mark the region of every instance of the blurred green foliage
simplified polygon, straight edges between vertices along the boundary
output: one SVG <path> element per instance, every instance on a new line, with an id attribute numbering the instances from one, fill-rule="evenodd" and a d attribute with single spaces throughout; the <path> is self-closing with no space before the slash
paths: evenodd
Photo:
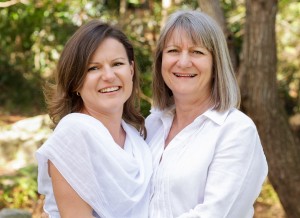
<path id="1" fill-rule="evenodd" d="M 59 0 L 30 0 L 0 9 L 0 114 L 18 114 L 28 116 L 46 112 L 45 108 L 42 90 L 43 85 L 51 76 L 64 45 L 68 39 L 80 25 L 90 19 L 97 18 L 114 24 L 118 23 L 133 42 L 136 50 L 137 61 L 141 73 L 143 94 L 141 105 L 142 113 L 146 116 L 149 112 L 151 99 L 151 74 L 153 59 L 153 53 L 160 28 L 162 13 L 161 1 L 154 0 L 151 7 L 144 4 L 148 1 L 127 1 L 127 14 L 122 19 L 119 11 L 120 1 L 90 0 L 75 1 Z M 278 56 L 278 79 L 281 95 L 284 100 L 287 112 L 291 115 L 298 112 L 300 99 L 299 91 L 300 82 L 299 57 L 300 51 L 299 47 L 300 27 L 300 3 L 296 0 L 280 1 L 277 22 Z M 244 0 L 223 0 L 221 1 L 228 23 L 229 29 L 233 34 L 235 49 L 240 54 L 242 46 L 243 26 L 245 15 Z M 170 11 L 180 8 L 198 8 L 197 0 L 187 1 L 183 0 L 173 4 Z"/>
<path id="2" fill-rule="evenodd" d="M 300 36 L 300 0 L 289 1 L 285 0 L 279 2 L 279 13 L 277 17 L 277 39 L 278 69 L 277 73 L 279 86 L 281 95 L 284 100 L 286 110 L 290 115 L 296 113 L 300 113 L 300 42 L 299 44 Z"/>
<path id="3" fill-rule="evenodd" d="M 51 76 L 64 45 L 68 39 L 81 24 L 92 18 L 98 18 L 111 23 L 117 23 L 118 15 L 118 2 L 98 1 L 71 1 L 33 0 L 24 4 L 20 3 L 4 8 L 0 9 L 0 76 L 0 109 L 1 113 L 29 115 L 40 113 L 45 111 L 42 89 L 43 84 Z M 151 77 L 149 76 L 151 69 L 151 47 L 143 34 L 149 26 L 149 20 L 155 20 L 155 16 L 146 16 L 142 19 L 137 19 L 133 13 L 124 23 L 124 28 L 136 45 L 138 61 L 140 66 L 144 83 L 143 90 L 147 96 L 151 95 L 151 91 L 148 87 L 151 82 Z M 141 105 L 148 108 L 143 110 L 148 110 L 150 106 L 145 102 Z"/>
<path id="4" fill-rule="evenodd" d="M 35 165 L 31 165 L 24 168 L 22 168 L 12 175 L 0 176 L 0 208 L 33 208 L 38 198 L 37 187 L 37 168 Z"/>
<path id="5" fill-rule="evenodd" d="M 271 205 L 278 204 L 280 202 L 278 196 L 268 179 L 264 182 L 264 183 L 260 194 L 257 200 L 259 202 L 265 202 L 263 203 Z"/>
<path id="6" fill-rule="evenodd" d="M 60 1 L 53 5 L 53 1 L 46 0 L 44 1 L 29 1 L 25 4 L 19 3 L 9 7 L 0 9 L 0 33 L 0 55 L 0 94 L 1 110 L 6 112 L 29 115 L 34 114 L 42 110 L 44 103 L 42 93 L 42 89 L 43 79 L 49 75 L 52 70 L 62 48 L 67 38 L 76 28 L 71 19 L 68 6 L 66 2 Z"/>
<path id="7" fill-rule="evenodd" d="M 149 113 L 151 93 L 151 75 L 153 59 L 153 53 L 160 28 L 160 23 L 162 19 L 162 13 L 161 1 L 154 0 L 152 8 L 144 6 L 147 1 L 135 0 L 127 0 L 128 12 L 125 17 L 120 18 L 119 8 L 121 1 L 91 0 L 72 1 L 62 0 L 30 0 L 0 9 L 0 114 L 6 114 L 33 115 L 45 112 L 45 108 L 42 90 L 43 85 L 51 76 L 64 45 L 68 39 L 80 25 L 90 19 L 97 18 L 114 24 L 119 23 L 133 42 L 136 50 L 136 55 L 142 79 L 142 112 L 145 116 Z M 279 9 L 276 26 L 278 46 L 278 82 L 281 95 L 284 100 L 287 111 L 289 115 L 299 112 L 300 108 L 300 50 L 299 46 L 300 30 L 300 2 L 296 0 L 281 0 L 279 4 Z M 245 9 L 243 0 L 221 0 L 230 31 L 233 33 L 234 45 L 239 55 L 241 51 L 242 44 Z M 170 12 L 180 8 L 198 8 L 197 0 L 182 0 L 170 7 Z"/>

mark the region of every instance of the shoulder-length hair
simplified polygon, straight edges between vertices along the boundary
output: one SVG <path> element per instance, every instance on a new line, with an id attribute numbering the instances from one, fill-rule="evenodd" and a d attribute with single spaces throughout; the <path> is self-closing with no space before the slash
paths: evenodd
<path id="1" fill-rule="evenodd" d="M 195 45 L 202 45 L 211 52 L 213 59 L 213 70 L 212 75 L 213 79 L 212 84 L 211 96 L 214 103 L 214 110 L 223 111 L 233 107 L 239 107 L 240 103 L 240 93 L 238 85 L 231 62 L 225 37 L 222 30 L 214 20 L 204 13 L 197 11 L 185 10 L 181 10 L 171 14 L 161 32 L 155 52 L 154 63 L 154 71 L 152 87 L 153 87 L 153 106 L 163 110 L 174 103 L 171 97 L 173 94 L 166 84 L 163 79 L 161 70 L 162 66 L 162 60 L 163 50 L 168 39 L 175 31 L 185 31 Z"/>
<path id="2" fill-rule="evenodd" d="M 66 115 L 73 112 L 80 112 L 83 107 L 83 102 L 81 97 L 76 94 L 76 93 L 82 86 L 87 73 L 88 64 L 90 59 L 101 42 L 102 42 L 107 38 L 113 38 L 120 42 L 125 48 L 129 63 L 134 63 L 133 86 L 132 94 L 131 95 L 124 105 L 122 119 L 134 126 L 145 138 L 146 132 L 144 125 L 144 119 L 140 112 L 139 108 L 140 104 L 139 99 L 140 88 L 139 83 L 139 75 L 136 65 L 133 46 L 124 33 L 117 28 L 97 20 L 92 20 L 78 29 L 66 44 L 59 59 L 55 74 L 55 84 L 46 86 L 44 92 L 49 114 L 55 126 Z"/>

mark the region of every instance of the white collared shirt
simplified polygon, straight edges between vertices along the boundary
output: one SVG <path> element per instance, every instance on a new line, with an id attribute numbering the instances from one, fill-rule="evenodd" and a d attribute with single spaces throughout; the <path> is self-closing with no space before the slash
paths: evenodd
<path id="1" fill-rule="evenodd" d="M 262 185 L 267 175 L 268 167 L 256 127 L 250 118 L 235 108 L 222 113 L 210 109 L 198 117 L 189 125 L 176 135 L 164 150 L 165 140 L 169 132 L 174 116 L 174 108 L 164 111 L 152 110 L 146 121 L 146 125 L 148 133 L 147 141 L 153 154 L 154 175 L 153 176 L 152 195 L 149 214 L 149 218 L 171 218 L 175 217 L 186 218 L 251 218 L 254 213 L 253 204 L 261 191 Z"/>

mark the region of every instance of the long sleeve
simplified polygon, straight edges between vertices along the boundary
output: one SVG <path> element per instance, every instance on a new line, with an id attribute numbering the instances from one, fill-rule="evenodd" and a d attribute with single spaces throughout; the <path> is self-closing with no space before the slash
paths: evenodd
<path id="1" fill-rule="evenodd" d="M 195 217 L 208 218 L 212 217 L 219 218 L 223 217 L 230 218 L 244 218 L 253 217 L 254 210 L 252 206 L 259 194 L 267 173 L 267 164 L 256 129 L 253 125 L 249 126 L 241 124 L 231 124 L 219 137 L 213 159 L 209 167 L 206 185 L 205 187 L 203 203 L 197 205 L 186 213 L 179 216 L 179 218 L 188 218 Z"/>

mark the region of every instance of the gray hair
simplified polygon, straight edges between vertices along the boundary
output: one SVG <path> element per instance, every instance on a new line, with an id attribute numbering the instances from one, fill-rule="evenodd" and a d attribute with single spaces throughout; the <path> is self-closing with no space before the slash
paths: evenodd
<path id="1" fill-rule="evenodd" d="M 155 56 L 153 82 L 153 101 L 154 107 L 157 107 L 162 110 L 172 105 L 173 103 L 171 96 L 173 95 L 171 90 L 167 86 L 163 80 L 161 71 L 162 63 L 162 55 L 165 44 L 174 31 L 185 31 L 188 35 L 194 44 L 203 46 L 212 53 L 213 61 L 213 78 L 211 94 L 213 100 L 215 104 L 214 109 L 220 111 L 224 111 L 235 106 L 237 109 L 240 105 L 240 93 L 228 50 L 227 43 L 223 32 L 219 25 L 210 17 L 204 13 L 199 11 L 185 10 L 180 10 L 170 15 L 166 23 L 161 32 L 156 49 Z"/>

